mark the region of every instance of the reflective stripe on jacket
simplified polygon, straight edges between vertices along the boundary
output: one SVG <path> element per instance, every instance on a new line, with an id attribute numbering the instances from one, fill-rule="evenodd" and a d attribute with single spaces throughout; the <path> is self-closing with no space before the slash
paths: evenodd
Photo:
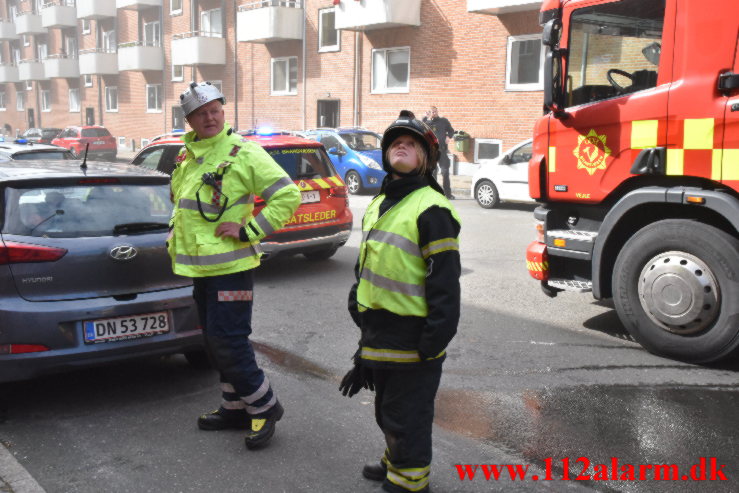
<path id="1" fill-rule="evenodd" d="M 212 138 L 196 141 L 194 131 L 184 135 L 185 146 L 172 177 L 172 192 L 174 207 L 171 223 L 173 230 L 167 243 L 175 274 L 191 277 L 202 277 L 228 274 L 254 268 L 259 265 L 261 253 L 259 241 L 284 225 L 300 204 L 300 190 L 282 168 L 256 142 L 243 138 L 225 125 L 223 130 Z M 220 222 L 234 222 L 245 225 L 249 242 L 244 242 L 232 237 L 217 237 L 214 232 Z M 202 183 L 204 173 L 214 173 L 219 180 L 220 193 L 212 185 Z M 255 195 L 264 199 L 267 204 L 255 218 L 253 215 Z M 198 194 L 202 211 L 208 218 L 215 219 L 225 204 L 227 208 L 217 222 L 205 221 L 198 207 Z"/>

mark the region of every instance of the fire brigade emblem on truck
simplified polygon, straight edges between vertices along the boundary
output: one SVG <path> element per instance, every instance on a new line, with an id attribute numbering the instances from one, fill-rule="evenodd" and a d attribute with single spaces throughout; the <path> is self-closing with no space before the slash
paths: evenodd
<path id="1" fill-rule="evenodd" d="M 586 136 L 582 135 L 578 135 L 578 145 L 573 151 L 574 156 L 578 159 L 577 169 L 585 169 L 591 176 L 598 170 L 602 170 L 606 169 L 606 158 L 611 155 L 611 151 L 606 145 L 607 135 L 599 135 L 593 128 Z"/>

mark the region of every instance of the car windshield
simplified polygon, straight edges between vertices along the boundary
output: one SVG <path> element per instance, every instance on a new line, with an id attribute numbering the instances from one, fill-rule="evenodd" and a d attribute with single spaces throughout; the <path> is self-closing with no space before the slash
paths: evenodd
<path id="1" fill-rule="evenodd" d="M 47 138 L 51 138 L 55 137 L 59 134 L 61 130 L 59 129 L 46 129 L 41 132 L 43 137 Z"/>
<path id="2" fill-rule="evenodd" d="M 381 138 L 377 135 L 372 133 L 367 133 L 354 132 L 350 133 L 340 133 L 341 137 L 345 140 L 347 144 L 352 150 L 359 151 L 368 151 L 380 149 L 380 142 Z"/>
<path id="3" fill-rule="evenodd" d="M 111 136 L 107 129 L 103 128 L 84 128 L 81 133 L 82 137 L 104 137 Z"/>
<path id="4" fill-rule="evenodd" d="M 167 184 L 86 184 L 70 186 L 22 188 L 6 188 L 4 195 L 4 214 L 1 233 L 37 237 L 47 237 L 68 238 L 109 236 L 124 230 L 127 234 L 139 232 L 150 232 L 157 229 L 166 230 L 172 208 L 169 198 L 169 188 Z"/>
<path id="5" fill-rule="evenodd" d="M 323 178 L 335 175 L 335 171 L 328 157 L 322 148 L 309 148 L 289 148 L 267 149 L 267 151 L 272 157 L 289 175 L 293 180 Z"/>
<path id="6" fill-rule="evenodd" d="M 38 160 L 40 159 L 45 160 L 65 160 L 76 159 L 70 152 L 61 149 L 59 150 L 49 150 L 47 151 L 41 150 L 29 152 L 21 152 L 13 154 L 12 159 L 17 161 Z"/>

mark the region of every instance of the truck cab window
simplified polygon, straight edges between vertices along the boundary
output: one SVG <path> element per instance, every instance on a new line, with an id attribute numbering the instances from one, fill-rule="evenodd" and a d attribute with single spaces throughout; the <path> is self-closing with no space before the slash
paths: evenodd
<path id="1" fill-rule="evenodd" d="M 566 83 L 566 106 L 570 107 L 645 90 L 656 86 L 665 10 L 665 0 L 625 0 L 617 3 L 610 3 L 576 10 L 572 15 L 568 50 L 569 56 Z"/>

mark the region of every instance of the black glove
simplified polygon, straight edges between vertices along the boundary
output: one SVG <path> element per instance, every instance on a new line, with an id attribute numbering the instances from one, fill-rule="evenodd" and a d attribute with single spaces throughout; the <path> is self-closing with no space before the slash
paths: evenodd
<path id="1" fill-rule="evenodd" d="M 358 393 L 361 388 L 364 388 L 374 392 L 374 381 L 371 369 L 364 367 L 357 357 L 355 359 L 354 367 L 348 371 L 342 380 L 339 389 L 345 397 L 346 396 L 351 397 Z"/>

